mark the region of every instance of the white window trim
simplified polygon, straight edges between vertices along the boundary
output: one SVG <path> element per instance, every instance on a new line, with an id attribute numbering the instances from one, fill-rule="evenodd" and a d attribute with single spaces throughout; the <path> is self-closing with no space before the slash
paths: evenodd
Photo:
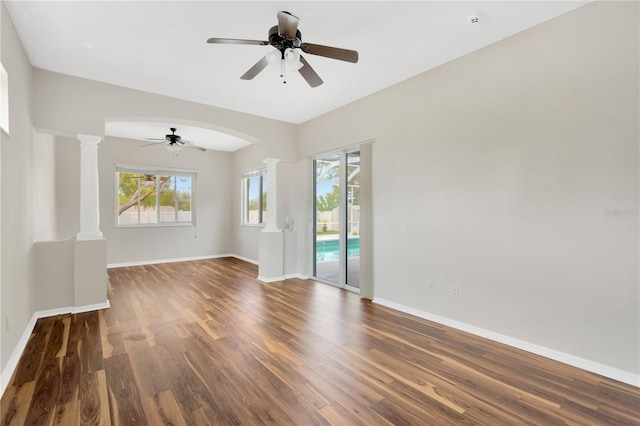
<path id="1" fill-rule="evenodd" d="M 263 217 L 263 221 L 257 224 L 247 223 L 245 219 L 247 214 L 248 205 L 247 204 L 247 198 L 246 179 L 248 178 L 260 176 L 267 176 L 266 168 L 261 168 L 242 173 L 240 182 L 241 190 L 240 222 L 241 226 L 251 227 L 258 228 L 264 228 L 266 225 L 266 217 Z M 259 195 L 262 197 L 262 194 Z"/>
<path id="2" fill-rule="evenodd" d="M 0 130 L 8 136 L 10 135 L 9 124 L 9 91 L 8 76 L 7 72 L 2 64 L 0 62 Z"/>
<path id="3" fill-rule="evenodd" d="M 170 227 L 197 227 L 196 216 L 196 197 L 195 190 L 197 179 L 197 171 L 194 170 L 155 166 L 136 165 L 124 164 L 116 164 L 114 172 L 115 184 L 115 228 L 147 228 Z M 146 224 L 118 224 L 118 218 L 119 216 L 118 211 L 119 207 L 118 203 L 119 185 L 118 172 L 150 174 L 154 175 L 191 177 L 191 222 L 162 222 Z"/>

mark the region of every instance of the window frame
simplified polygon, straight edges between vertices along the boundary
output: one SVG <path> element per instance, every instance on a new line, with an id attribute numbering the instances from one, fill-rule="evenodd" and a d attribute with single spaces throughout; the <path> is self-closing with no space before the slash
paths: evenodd
<path id="1" fill-rule="evenodd" d="M 10 136 L 9 117 L 9 91 L 8 74 L 1 62 L 0 64 L 0 129 L 5 135 Z"/>
<path id="2" fill-rule="evenodd" d="M 181 169 L 162 167 L 119 164 L 116 164 L 114 172 L 115 182 L 115 228 L 143 228 L 166 227 L 193 227 L 197 226 L 196 216 L 196 193 L 197 173 L 195 170 Z M 153 175 L 155 179 L 156 191 L 156 223 L 141 223 L 119 224 L 119 173 L 131 173 Z M 157 190 L 159 180 L 159 176 L 182 177 L 187 177 L 191 178 L 191 197 L 190 201 L 191 205 L 191 221 L 187 222 L 169 222 L 160 220 L 160 195 Z"/>
<path id="3" fill-rule="evenodd" d="M 262 202 L 265 192 L 265 181 L 267 182 L 266 189 L 268 192 L 268 182 L 266 168 L 261 168 L 243 173 L 241 177 L 241 213 L 240 222 L 242 226 L 254 227 L 258 227 L 262 228 L 266 226 L 267 222 L 266 214 Z M 249 186 L 250 179 L 254 178 L 259 176 L 259 188 L 258 201 L 259 205 L 258 210 L 258 223 L 251 223 L 248 221 L 249 211 Z"/>

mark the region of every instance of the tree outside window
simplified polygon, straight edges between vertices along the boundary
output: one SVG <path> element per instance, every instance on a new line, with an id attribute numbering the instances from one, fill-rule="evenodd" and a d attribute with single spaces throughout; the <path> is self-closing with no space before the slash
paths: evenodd
<path id="1" fill-rule="evenodd" d="M 193 223 L 192 208 L 193 186 L 195 175 L 174 174 L 170 172 L 155 173 L 141 172 L 134 170 L 122 170 L 116 172 L 118 187 L 117 199 L 118 203 L 117 220 L 117 225 L 138 225 L 179 223 L 186 224 Z"/>

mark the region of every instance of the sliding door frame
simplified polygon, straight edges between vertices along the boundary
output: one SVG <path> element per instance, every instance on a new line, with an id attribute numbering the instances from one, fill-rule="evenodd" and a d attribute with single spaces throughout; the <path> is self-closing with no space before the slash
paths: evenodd
<path id="1" fill-rule="evenodd" d="M 312 177 L 311 181 L 310 214 L 310 235 L 311 249 L 309 258 L 310 262 L 312 279 L 352 291 L 360 293 L 361 297 L 373 300 L 373 268 L 372 261 L 373 245 L 372 224 L 373 220 L 372 185 L 372 163 L 373 140 L 317 154 L 308 157 Z M 339 235 L 340 257 L 339 261 L 340 275 L 339 284 L 316 277 L 316 248 L 317 212 L 316 208 L 317 172 L 315 165 L 315 161 L 331 155 L 340 155 L 340 194 L 339 209 L 341 216 L 339 227 Z M 360 288 L 354 287 L 347 284 L 347 247 L 348 243 L 347 232 L 347 181 L 348 175 L 347 154 L 360 150 L 360 224 L 359 228 L 360 240 Z"/>

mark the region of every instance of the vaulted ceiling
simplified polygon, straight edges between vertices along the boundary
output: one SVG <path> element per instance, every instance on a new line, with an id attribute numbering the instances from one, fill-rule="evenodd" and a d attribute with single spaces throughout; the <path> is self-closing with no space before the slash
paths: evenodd
<path id="1" fill-rule="evenodd" d="M 303 122 L 500 40 L 583 5 L 585 1 L 370 1 L 257 1 L 113 1 L 6 1 L 7 7 L 32 65 L 39 68 L 293 123 Z M 355 64 L 308 54 L 303 55 L 325 82 L 312 89 L 297 72 L 284 85 L 277 72 L 267 68 L 250 81 L 240 80 L 240 76 L 274 47 L 268 46 L 207 44 L 209 37 L 268 40 L 268 29 L 277 24 L 277 11 L 286 10 L 300 18 L 299 28 L 303 41 L 359 51 L 359 61 Z M 471 24 L 468 18 L 474 14 L 480 14 L 479 23 Z"/>

